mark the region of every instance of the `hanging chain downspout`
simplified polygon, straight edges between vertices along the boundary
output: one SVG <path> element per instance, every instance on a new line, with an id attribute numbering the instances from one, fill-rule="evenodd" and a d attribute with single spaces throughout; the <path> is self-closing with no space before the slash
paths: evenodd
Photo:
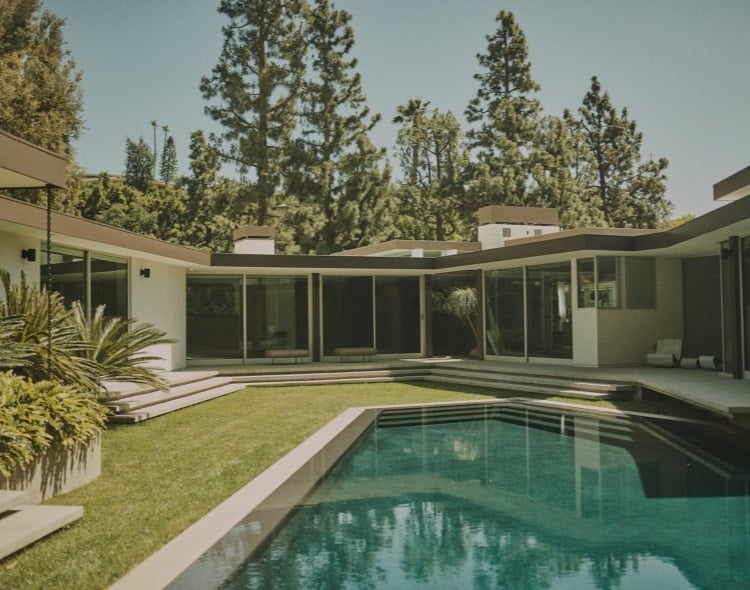
<path id="1" fill-rule="evenodd" d="M 48 313 L 47 324 L 47 380 L 51 379 L 52 371 L 52 273 L 51 248 L 52 210 L 53 190 L 48 185 L 47 191 L 46 228 L 46 284 Z"/>

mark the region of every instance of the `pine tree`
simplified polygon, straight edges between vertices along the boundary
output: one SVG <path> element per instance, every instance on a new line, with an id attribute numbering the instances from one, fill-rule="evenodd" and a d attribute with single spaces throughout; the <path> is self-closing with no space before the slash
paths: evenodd
<path id="1" fill-rule="evenodd" d="M 465 199 L 465 186 L 468 168 L 468 155 L 463 142 L 463 133 L 460 124 L 451 112 L 443 113 L 435 109 L 428 115 L 423 107 L 430 104 L 411 99 L 406 105 L 397 107 L 398 116 L 393 121 L 404 123 L 397 136 L 398 154 L 405 180 L 399 192 L 400 212 L 396 225 L 401 237 L 416 239 L 465 239 L 469 237 L 468 223 L 473 212 Z"/>
<path id="2" fill-rule="evenodd" d="M 592 181 L 586 188 L 585 200 L 599 203 L 606 225 L 616 227 L 654 228 L 662 224 L 672 210 L 672 203 L 665 198 L 665 171 L 668 165 L 668 159 L 641 161 L 642 134 L 637 130 L 635 121 L 629 119 L 627 109 L 623 108 L 619 114 L 612 104 L 608 92 L 603 92 L 597 76 L 591 79 L 591 87 L 584 97 L 582 105 L 578 110 L 578 119 L 568 112 L 567 119 L 572 128 L 581 133 L 584 162 L 581 174 L 587 174 Z"/>
<path id="3" fill-rule="evenodd" d="M 220 57 L 210 76 L 202 78 L 200 87 L 205 99 L 214 102 L 205 108 L 206 113 L 223 126 L 221 156 L 235 163 L 243 176 L 250 174 L 249 185 L 243 195 L 245 212 L 255 210 L 255 222 L 266 225 L 276 191 L 280 187 L 288 156 L 290 135 L 294 129 L 298 95 L 303 75 L 305 47 L 301 29 L 305 0 L 221 0 L 218 10 L 229 18 L 229 23 L 223 27 L 224 41 Z"/>
<path id="4" fill-rule="evenodd" d="M 541 109 L 539 101 L 531 96 L 541 88 L 532 78 L 525 35 L 516 22 L 512 12 L 501 11 L 496 18 L 498 29 L 494 34 L 486 37 L 488 42 L 487 53 L 476 55 L 482 70 L 473 77 L 480 82 L 477 94 L 471 101 L 465 112 L 468 122 L 479 124 L 467 133 L 470 147 L 477 151 L 485 181 L 478 184 L 479 190 L 475 189 L 480 205 L 494 203 L 514 205 L 525 205 L 527 191 L 531 182 L 528 157 L 538 138 L 538 120 Z"/>
<path id="5" fill-rule="evenodd" d="M 159 175 L 161 181 L 165 183 L 170 183 L 175 177 L 177 170 L 177 154 L 174 139 L 170 134 L 166 139 L 163 145 L 162 150 Z"/>
<path id="6" fill-rule="evenodd" d="M 79 137 L 83 123 L 81 116 L 82 107 L 81 74 L 65 46 L 62 29 L 65 21 L 47 11 L 41 12 L 40 0 L 5 0 L 0 9 L 0 129 L 23 138 L 72 160 L 72 142 Z"/>
<path id="7" fill-rule="evenodd" d="M 131 186 L 144 193 L 150 190 L 152 183 L 155 160 L 154 155 L 151 149 L 141 137 L 137 143 L 128 138 L 126 140 L 126 152 L 125 173 L 126 183 Z"/>
<path id="8" fill-rule="evenodd" d="M 307 245 L 320 252 L 328 252 L 369 241 L 376 226 L 372 218 L 380 208 L 378 191 L 384 185 L 382 168 L 385 152 L 374 147 L 367 136 L 379 119 L 379 115 L 371 116 L 362 90 L 360 76 L 356 72 L 357 60 L 350 56 L 354 41 L 354 33 L 349 23 L 352 15 L 336 8 L 330 0 L 316 0 L 306 18 L 306 42 L 309 53 L 308 75 L 303 86 L 303 108 L 300 114 L 300 135 L 296 143 L 295 174 L 290 175 L 288 191 L 308 206 L 311 213 L 318 209 L 323 216 L 323 225 L 317 237 L 318 245 Z"/>

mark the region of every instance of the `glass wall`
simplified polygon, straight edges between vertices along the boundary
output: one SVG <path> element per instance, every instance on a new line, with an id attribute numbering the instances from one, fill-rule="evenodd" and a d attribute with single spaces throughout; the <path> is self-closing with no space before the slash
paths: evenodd
<path id="1" fill-rule="evenodd" d="M 467 356 L 479 346 L 476 333 L 476 320 L 477 314 L 476 289 L 477 279 L 475 273 L 448 273 L 433 276 L 430 282 L 432 325 L 432 350 L 434 356 Z M 469 305 L 472 301 L 472 294 L 474 306 Z"/>
<path id="2" fill-rule="evenodd" d="M 105 306 L 104 317 L 128 317 L 128 264 L 126 259 L 98 254 L 92 254 L 90 259 L 91 277 L 91 307 L 92 313 L 100 304 Z"/>
<path id="3" fill-rule="evenodd" d="M 486 324 L 487 354 L 492 355 L 525 356 L 524 321 L 524 272 L 522 268 L 486 272 L 485 278 L 486 304 Z"/>
<path id="4" fill-rule="evenodd" d="M 243 359 L 242 308 L 242 276 L 189 276 L 187 280 L 187 354 L 190 359 L 212 358 L 233 359 Z"/>
<path id="5" fill-rule="evenodd" d="M 421 348 L 420 329 L 420 286 L 418 277 L 388 277 L 383 276 L 375 278 L 376 298 L 376 341 L 378 352 L 382 354 L 407 353 L 419 353 Z"/>
<path id="6" fill-rule="evenodd" d="M 591 308 L 596 307 L 596 289 L 595 266 L 595 261 L 592 256 L 591 258 L 577 259 L 577 279 L 578 295 L 577 304 L 579 308 Z"/>
<path id="7" fill-rule="evenodd" d="M 527 267 L 527 309 L 528 349 L 529 356 L 572 359 L 572 319 L 571 296 L 571 277 L 570 262 Z"/>
<path id="8" fill-rule="evenodd" d="M 51 289 L 61 294 L 68 306 L 78 300 L 86 311 L 88 303 L 86 295 L 86 255 L 84 251 L 58 247 L 53 245 L 50 252 L 51 274 Z M 43 252 L 41 270 L 41 283 L 46 286 L 48 275 L 48 263 L 45 249 Z"/>
<path id="9" fill-rule="evenodd" d="M 247 277 L 245 294 L 246 306 L 246 341 L 248 358 L 264 357 L 265 350 L 291 348 L 308 349 L 308 306 L 307 277 Z"/>
<path id="10" fill-rule="evenodd" d="M 335 347 L 374 347 L 373 306 L 373 277 L 335 277 L 327 276 L 322 278 L 323 290 L 323 355 L 332 356 Z"/>
<path id="11" fill-rule="evenodd" d="M 750 237 L 747 237 L 742 240 L 742 277 L 743 309 L 744 333 L 744 371 L 750 371 Z"/>
<path id="12" fill-rule="evenodd" d="M 618 257 L 591 257 L 577 260 L 577 279 L 578 291 L 577 304 L 579 308 L 597 307 L 602 308 L 616 308 L 620 306 Z"/>

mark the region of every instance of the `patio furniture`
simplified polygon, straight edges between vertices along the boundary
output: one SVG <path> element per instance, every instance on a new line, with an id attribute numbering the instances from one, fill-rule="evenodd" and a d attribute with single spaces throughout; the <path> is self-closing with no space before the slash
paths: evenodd
<path id="1" fill-rule="evenodd" d="M 652 367 L 673 367 L 678 366 L 682 355 L 682 338 L 668 338 L 657 340 L 655 352 L 647 354 L 647 364 Z"/>
<path id="2" fill-rule="evenodd" d="M 371 360 L 372 356 L 377 354 L 377 349 L 373 347 L 336 347 L 333 351 L 334 355 L 339 357 L 340 362 L 343 362 L 345 357 L 357 357 L 361 356 L 363 361 L 367 360 Z"/>
<path id="3" fill-rule="evenodd" d="M 265 358 L 271 358 L 274 365 L 277 359 L 294 359 L 295 363 L 304 361 L 304 359 L 309 357 L 309 352 L 307 349 L 291 348 L 282 348 L 278 349 L 268 349 L 264 351 Z"/>

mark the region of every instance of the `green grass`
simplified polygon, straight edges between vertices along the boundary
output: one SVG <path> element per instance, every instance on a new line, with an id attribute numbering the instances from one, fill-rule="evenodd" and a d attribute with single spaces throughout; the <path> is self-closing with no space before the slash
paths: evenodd
<path id="1" fill-rule="evenodd" d="M 266 388 L 251 388 L 137 425 L 115 426 L 103 434 L 103 473 L 95 482 L 48 503 L 55 504 L 84 505 L 85 517 L 67 529 L 52 535 L 0 563 L 0 589 L 104 589 L 348 407 L 393 404 L 467 400 L 498 397 L 497 393 L 477 388 L 398 383 Z M 594 405 L 661 413 L 692 415 L 692 411 L 668 399 L 645 402 L 595 402 Z"/>

